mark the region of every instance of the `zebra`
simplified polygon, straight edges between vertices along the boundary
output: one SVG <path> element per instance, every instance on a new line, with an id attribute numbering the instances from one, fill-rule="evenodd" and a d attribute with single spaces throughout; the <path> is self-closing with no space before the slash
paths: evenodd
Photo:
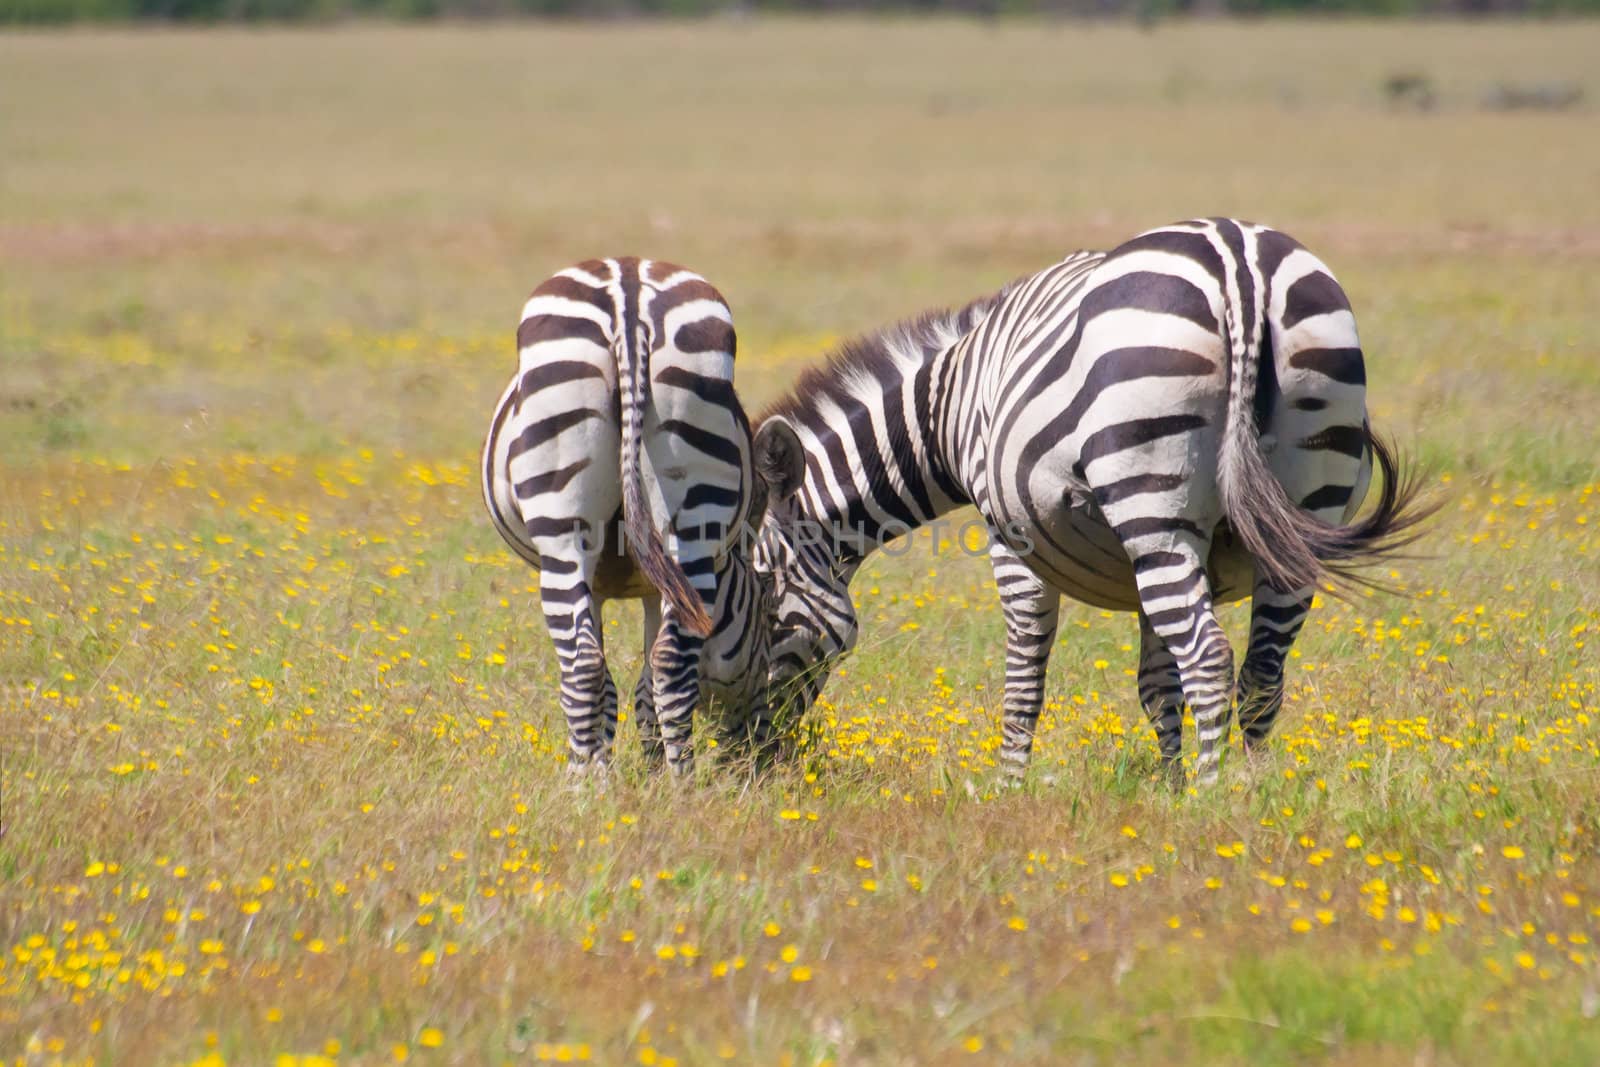
<path id="1" fill-rule="evenodd" d="M 753 473 L 750 424 L 732 386 L 736 338 L 730 310 L 719 292 L 700 275 L 671 263 L 629 257 L 580 262 L 541 283 L 526 302 L 517 334 L 520 366 L 495 407 L 482 453 L 482 495 L 494 526 L 512 550 L 539 571 L 541 606 L 560 666 L 560 700 L 568 730 L 568 762 L 574 769 L 609 761 L 617 724 L 617 690 L 604 660 L 601 608 L 608 598 L 643 599 L 645 664 L 635 689 L 635 711 L 647 760 L 683 774 L 692 768 L 691 717 L 702 691 L 722 706 L 729 733 L 764 743 L 771 722 L 762 704 L 770 633 L 749 623 L 769 612 L 769 584 L 752 570 L 745 530 L 760 520 L 766 501 L 764 486 Z"/>
<path id="2" fill-rule="evenodd" d="M 1284 663 L 1320 584 L 1363 581 L 1354 568 L 1412 542 L 1429 506 L 1366 418 L 1364 362 L 1349 301 L 1325 263 L 1280 230 L 1216 217 L 1151 229 L 1109 252 L 1082 251 L 956 311 L 934 312 L 846 343 L 758 419 L 755 462 L 783 499 L 765 516 L 755 564 L 775 578 L 771 685 L 790 715 L 814 702 L 835 660 L 853 646 L 859 630 L 847 585 L 868 553 L 884 540 L 971 504 L 990 528 L 989 553 L 1007 631 L 1001 770 L 1020 777 L 1029 760 L 1063 595 L 1103 608 L 1138 613 L 1141 640 L 1137 690 L 1171 780 L 1182 781 L 1182 711 L 1187 704 L 1198 728 L 1197 778 L 1215 781 L 1235 699 L 1246 746 L 1266 741 L 1284 698 Z M 1213 606 L 1252 597 L 1248 648 L 1239 675 Z M 1376 508 L 1357 521 L 1375 463 L 1384 476 Z M 801 442 L 800 479 L 787 485 L 794 441 Z"/>

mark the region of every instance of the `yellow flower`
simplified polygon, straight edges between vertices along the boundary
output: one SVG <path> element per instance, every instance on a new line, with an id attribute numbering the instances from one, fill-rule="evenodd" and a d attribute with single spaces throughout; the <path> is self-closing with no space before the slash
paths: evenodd
<path id="1" fill-rule="evenodd" d="M 427 1048 L 437 1048 L 442 1046 L 444 1039 L 442 1032 L 438 1028 L 424 1027 L 418 1037 L 418 1043 Z"/>

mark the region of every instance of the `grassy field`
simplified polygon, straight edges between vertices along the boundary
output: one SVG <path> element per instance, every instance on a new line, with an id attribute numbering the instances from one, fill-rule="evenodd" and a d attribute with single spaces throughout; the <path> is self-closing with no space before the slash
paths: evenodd
<path id="1" fill-rule="evenodd" d="M 765 21 L 675 25 L 0 35 L 0 1060 L 7 1064 L 949 1063 L 1590 1064 L 1600 1061 L 1600 430 L 1599 24 L 1088 25 Z M 741 391 L 755 408 L 841 335 L 984 291 L 1063 255 L 1181 217 L 1222 212 L 1274 222 L 1310 243 L 1343 278 L 1364 331 L 1375 421 L 1435 468 L 1444 506 L 1423 558 L 1395 575 L 1410 595 L 1322 604 L 1297 649 L 1278 742 L 1262 760 L 1230 759 L 1220 786 L 1175 797 L 1157 782 L 1154 742 L 1133 699 L 1133 621 L 1067 606 L 1033 776 L 1021 790 L 996 781 L 1002 626 L 984 566 L 945 545 L 874 561 L 857 581 L 863 648 L 829 683 L 804 763 L 753 784 L 709 765 L 687 786 L 645 776 L 630 725 L 605 790 L 567 782 L 552 656 L 527 573 L 481 516 L 472 467 L 490 405 L 514 364 L 512 332 L 523 295 L 549 272 L 582 255 L 640 253 L 690 263 L 725 290 L 741 327 Z M 1561 115 L 1482 111 L 1491 86 L 1565 81 L 1584 87 L 1590 107 Z M 1432 78 L 1440 106 L 1425 114 L 1390 109 L 1382 82 L 1407 71 Z M 636 608 L 619 607 L 606 630 L 625 691 L 639 665 Z"/>

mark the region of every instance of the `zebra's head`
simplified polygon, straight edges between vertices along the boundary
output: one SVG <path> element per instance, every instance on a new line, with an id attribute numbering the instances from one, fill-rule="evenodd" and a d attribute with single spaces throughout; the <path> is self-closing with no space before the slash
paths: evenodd
<path id="1" fill-rule="evenodd" d="M 810 518 L 805 489 L 806 453 L 794 426 L 780 414 L 765 418 L 755 435 L 755 464 L 758 481 L 769 495 L 753 554 L 754 569 L 769 583 L 770 611 L 764 623 L 770 633 L 769 703 L 781 731 L 814 702 L 835 660 L 854 646 L 858 627 L 848 587 L 849 572 L 830 529 Z"/>
<path id="2" fill-rule="evenodd" d="M 781 601 L 774 573 L 760 561 L 767 519 L 775 509 L 781 513 L 800 483 L 802 456 L 792 430 L 779 444 L 779 454 L 765 464 L 741 413 L 741 452 L 749 458 L 748 479 L 740 495 L 734 528 L 740 533 L 727 539 L 715 562 L 718 598 L 712 610 L 713 628 L 705 643 L 701 659 L 702 682 L 709 685 L 708 697 L 723 710 L 724 725 L 736 729 L 757 727 L 752 715 L 769 723 L 769 680 L 778 642 L 775 623 Z"/>

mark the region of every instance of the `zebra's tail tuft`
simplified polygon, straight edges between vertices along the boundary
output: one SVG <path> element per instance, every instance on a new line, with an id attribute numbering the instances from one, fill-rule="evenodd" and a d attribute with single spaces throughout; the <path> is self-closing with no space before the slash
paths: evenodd
<path id="1" fill-rule="evenodd" d="M 713 625 L 699 594 L 676 559 L 667 552 L 654 522 L 643 490 L 641 456 L 645 405 L 649 401 L 648 346 L 641 343 L 634 324 L 625 317 L 614 341 L 621 395 L 621 471 L 624 526 L 632 555 L 647 578 L 676 611 L 680 624 L 701 638 L 710 635 Z"/>
<path id="2" fill-rule="evenodd" d="M 1382 583 L 1361 574 L 1361 567 L 1395 556 L 1422 536 L 1421 524 L 1439 509 L 1440 502 L 1423 499 L 1423 474 L 1414 467 L 1404 471 L 1396 450 L 1363 423 L 1361 430 L 1365 446 L 1381 472 L 1382 487 L 1377 507 L 1358 520 L 1347 524 L 1326 523 L 1299 507 L 1272 473 L 1261 449 L 1254 416 L 1255 390 L 1261 353 L 1242 329 L 1224 289 L 1224 320 L 1230 352 L 1229 396 L 1219 476 L 1223 510 L 1235 535 L 1253 556 L 1260 574 L 1276 589 L 1287 591 L 1330 584 L 1343 592 L 1354 586 L 1383 587 Z"/>

